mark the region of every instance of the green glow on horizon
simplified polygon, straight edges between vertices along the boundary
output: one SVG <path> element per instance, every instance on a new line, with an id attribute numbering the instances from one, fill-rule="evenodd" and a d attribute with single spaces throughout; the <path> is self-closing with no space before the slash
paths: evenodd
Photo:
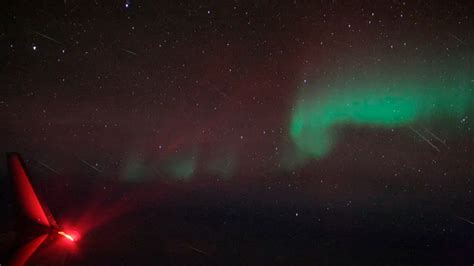
<path id="1" fill-rule="evenodd" d="M 194 174 L 196 169 L 197 163 L 195 158 L 194 153 L 185 155 L 172 157 L 168 159 L 163 166 L 163 170 L 169 175 L 174 178 L 180 180 L 189 180 Z"/>
<path id="2" fill-rule="evenodd" d="M 227 154 L 217 157 L 210 161 L 207 168 L 210 173 L 216 174 L 225 179 L 226 179 L 230 178 L 233 174 L 235 169 L 235 156 L 231 153 L 227 153 Z"/>
<path id="3" fill-rule="evenodd" d="M 322 92 L 316 95 L 309 95 L 305 92 L 299 97 L 291 115 L 289 130 L 290 135 L 298 151 L 311 158 L 322 158 L 329 153 L 337 140 L 337 126 L 352 125 L 373 126 L 385 128 L 404 127 L 420 122 L 424 123 L 440 119 L 459 118 L 466 114 L 473 102 L 473 93 L 472 88 L 454 87 L 441 84 L 428 84 L 421 82 L 404 81 L 400 82 L 387 82 L 372 81 L 368 82 L 356 82 L 340 84 L 338 88 Z"/>
<path id="4" fill-rule="evenodd" d="M 140 181 L 144 179 L 144 178 L 148 173 L 148 169 L 144 166 L 142 162 L 138 161 L 129 161 L 131 162 L 127 162 L 125 169 L 124 168 L 123 178 L 128 181 Z"/>
<path id="5" fill-rule="evenodd" d="M 152 177 L 152 173 L 146 165 L 143 157 L 138 154 L 132 153 L 129 157 L 125 162 L 125 166 L 122 170 L 121 177 L 122 180 L 130 182 L 141 182 L 149 179 Z"/>

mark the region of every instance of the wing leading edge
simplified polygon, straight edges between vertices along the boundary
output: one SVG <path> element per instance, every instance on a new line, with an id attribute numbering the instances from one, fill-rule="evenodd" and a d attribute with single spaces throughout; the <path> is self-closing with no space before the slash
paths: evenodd
<path id="1" fill-rule="evenodd" d="M 30 181 L 24 164 L 19 154 L 15 153 L 9 153 L 7 156 L 9 172 L 14 184 L 16 195 L 23 212 L 29 219 L 38 224 L 48 227 L 55 227 L 56 223 L 46 207 L 42 205 Z"/>

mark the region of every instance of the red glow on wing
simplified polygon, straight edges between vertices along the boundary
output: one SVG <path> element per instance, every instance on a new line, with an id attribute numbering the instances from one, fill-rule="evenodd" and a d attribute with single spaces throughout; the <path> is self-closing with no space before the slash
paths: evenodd
<path id="1" fill-rule="evenodd" d="M 27 216 L 36 222 L 45 226 L 49 227 L 51 226 L 49 222 L 46 214 L 29 180 L 25 170 L 22 164 L 18 155 L 14 154 L 9 158 L 9 164 L 19 199 L 21 205 Z"/>
<path id="2" fill-rule="evenodd" d="M 23 266 L 29 259 L 42 243 L 44 242 L 48 235 L 44 234 L 34 239 L 25 245 L 16 253 L 11 262 L 11 266 Z"/>

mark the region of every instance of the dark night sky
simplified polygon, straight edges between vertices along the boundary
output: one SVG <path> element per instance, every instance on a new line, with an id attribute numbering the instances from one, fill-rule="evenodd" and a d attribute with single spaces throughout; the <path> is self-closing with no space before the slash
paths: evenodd
<path id="1" fill-rule="evenodd" d="M 470 1 L 139 1 L 7 1 L 0 10 L 0 152 L 17 151 L 24 156 L 35 184 L 59 220 L 68 221 L 93 216 L 94 208 L 109 209 L 84 241 L 80 255 L 68 257 L 69 263 L 81 265 L 113 264 L 214 265 L 313 265 L 317 264 L 406 265 L 449 263 L 471 265 L 474 246 L 473 153 L 472 118 L 474 114 L 474 2 Z M 310 126 L 326 123 L 318 119 L 317 106 L 338 106 L 338 101 L 369 96 L 350 96 L 356 85 L 389 84 L 405 100 L 426 92 L 420 87 L 402 88 L 406 78 L 434 86 L 415 103 L 428 106 L 445 103 L 449 107 L 426 112 L 428 117 L 400 124 L 354 118 L 338 122 L 330 134 L 335 141 L 327 152 L 298 146 L 314 143 L 294 136 L 291 126 L 303 100 L 310 106 L 305 114 L 315 120 L 306 125 L 305 137 L 326 139 Z M 375 113 L 384 113 L 379 107 L 368 106 Z M 4 195 L 11 196 L 5 184 Z M 2 163 L 2 178 L 7 174 Z M 189 246 L 205 251 L 203 255 Z"/>

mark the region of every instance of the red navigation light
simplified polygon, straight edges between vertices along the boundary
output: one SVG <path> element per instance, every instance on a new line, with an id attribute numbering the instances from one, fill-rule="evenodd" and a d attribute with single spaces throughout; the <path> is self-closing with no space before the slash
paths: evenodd
<path id="1" fill-rule="evenodd" d="M 65 238 L 70 241 L 73 242 L 77 241 L 79 238 L 79 234 L 78 236 L 77 232 L 73 232 L 67 233 L 63 231 L 58 231 L 57 233 Z"/>

